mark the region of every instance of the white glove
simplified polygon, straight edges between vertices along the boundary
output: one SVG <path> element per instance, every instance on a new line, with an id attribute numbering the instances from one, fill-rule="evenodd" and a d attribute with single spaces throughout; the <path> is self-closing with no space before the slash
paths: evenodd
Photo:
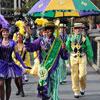
<path id="1" fill-rule="evenodd" d="M 70 67 L 69 63 L 66 63 L 66 67 L 69 68 L 70 68 Z"/>
<path id="2" fill-rule="evenodd" d="M 70 64 L 68 63 L 66 63 L 67 73 L 67 75 L 70 75 L 71 73 L 70 68 Z"/>

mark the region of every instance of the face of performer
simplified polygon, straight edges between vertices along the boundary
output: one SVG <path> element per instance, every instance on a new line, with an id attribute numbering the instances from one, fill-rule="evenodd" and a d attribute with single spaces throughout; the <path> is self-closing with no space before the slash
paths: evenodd
<path id="1" fill-rule="evenodd" d="M 66 27 L 62 28 L 64 27 L 60 27 L 59 30 L 62 34 L 64 30 L 64 34 L 66 31 Z"/>
<path id="2" fill-rule="evenodd" d="M 41 36 L 46 37 L 46 31 L 45 30 L 41 30 L 40 33 Z"/>
<path id="3" fill-rule="evenodd" d="M 7 30 L 3 30 L 2 33 L 2 37 L 4 38 L 8 38 L 9 36 L 9 32 Z"/>
<path id="4" fill-rule="evenodd" d="M 46 31 L 43 31 L 43 35 L 45 38 L 46 34 Z"/>
<path id="5" fill-rule="evenodd" d="M 23 36 L 20 34 L 18 34 L 17 37 L 17 42 L 22 42 L 23 40 Z"/>
<path id="6" fill-rule="evenodd" d="M 77 34 L 77 35 L 82 33 L 83 29 L 82 27 L 74 27 L 74 33 Z"/>
<path id="7" fill-rule="evenodd" d="M 46 27 L 45 30 L 47 34 L 48 39 L 49 38 L 52 38 L 53 36 L 53 35 L 55 28 L 53 27 Z"/>

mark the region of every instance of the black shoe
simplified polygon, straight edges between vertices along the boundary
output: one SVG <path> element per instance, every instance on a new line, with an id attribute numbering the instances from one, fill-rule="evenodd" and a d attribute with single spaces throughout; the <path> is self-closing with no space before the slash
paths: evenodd
<path id="1" fill-rule="evenodd" d="M 85 91 L 83 92 L 80 91 L 81 95 L 84 95 L 85 93 Z"/>
<path id="2" fill-rule="evenodd" d="M 79 94 L 74 94 L 75 99 L 76 98 L 79 98 Z"/>
<path id="3" fill-rule="evenodd" d="M 60 82 L 61 86 L 63 83 L 64 82 Z"/>
<path id="4" fill-rule="evenodd" d="M 81 96 L 82 95 L 84 95 L 85 94 L 85 90 L 84 89 L 80 89 Z"/>
<path id="5" fill-rule="evenodd" d="M 67 83 L 66 79 L 65 81 L 64 79 L 63 83 Z"/>
<path id="6" fill-rule="evenodd" d="M 43 100 L 49 100 L 51 98 L 47 96 L 43 96 L 42 99 Z"/>
<path id="7" fill-rule="evenodd" d="M 25 80 L 25 82 L 28 82 L 28 80 Z"/>
<path id="8" fill-rule="evenodd" d="M 25 96 L 24 92 L 21 92 L 21 97 L 25 97 Z"/>
<path id="9" fill-rule="evenodd" d="M 16 95 L 20 95 L 20 91 L 18 91 L 17 90 Z"/>
<path id="10" fill-rule="evenodd" d="M 75 98 L 79 98 L 79 96 L 76 96 L 74 95 Z"/>

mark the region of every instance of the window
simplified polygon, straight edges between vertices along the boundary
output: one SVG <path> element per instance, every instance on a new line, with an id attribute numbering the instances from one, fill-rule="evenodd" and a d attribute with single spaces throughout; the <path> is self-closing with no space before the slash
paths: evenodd
<path id="1" fill-rule="evenodd" d="M 18 0 L 16 0 L 17 2 L 17 8 L 18 6 Z"/>
<path id="2" fill-rule="evenodd" d="M 5 2 L 1 2 L 1 7 L 6 7 L 6 3 Z"/>

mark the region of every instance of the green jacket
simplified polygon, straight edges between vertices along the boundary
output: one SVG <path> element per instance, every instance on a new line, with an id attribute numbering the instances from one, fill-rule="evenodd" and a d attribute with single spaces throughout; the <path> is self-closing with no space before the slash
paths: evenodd
<path id="1" fill-rule="evenodd" d="M 89 42 L 89 38 L 85 35 L 86 41 L 85 45 L 82 45 L 81 47 L 83 50 L 84 48 L 89 59 L 89 62 L 93 62 L 93 52 L 90 41 Z M 71 51 L 71 42 L 75 41 L 74 40 L 74 37 L 79 41 L 81 34 L 77 35 L 75 34 L 73 35 L 68 37 L 67 40 L 66 44 L 66 48 L 70 55 Z M 69 62 L 69 60 L 66 60 L 66 62 Z"/>

